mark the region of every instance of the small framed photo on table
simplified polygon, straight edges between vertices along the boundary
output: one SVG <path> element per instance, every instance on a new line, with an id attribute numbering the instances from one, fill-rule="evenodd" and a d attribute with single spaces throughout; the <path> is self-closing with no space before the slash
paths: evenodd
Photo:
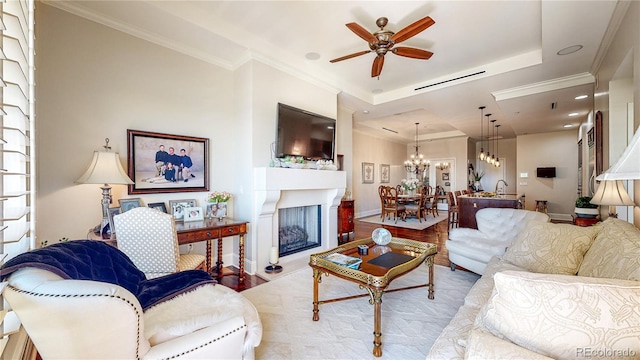
<path id="1" fill-rule="evenodd" d="M 160 211 L 164 213 L 167 213 L 167 209 L 164 202 L 158 202 L 154 203 L 149 203 L 147 206 L 151 208 L 153 208 Z"/>
<path id="2" fill-rule="evenodd" d="M 119 199 L 118 201 L 120 206 L 121 212 L 125 212 L 134 208 L 142 206 L 142 202 L 141 198 L 130 198 L 126 199 Z"/>
<path id="3" fill-rule="evenodd" d="M 188 208 L 184 208 L 184 222 L 195 221 L 203 220 L 204 219 L 202 207 L 186 207 Z"/>
<path id="4" fill-rule="evenodd" d="M 174 217 L 175 221 L 183 221 L 185 216 L 185 209 L 196 206 L 196 199 L 187 199 L 183 200 L 169 200 L 169 211 Z"/>

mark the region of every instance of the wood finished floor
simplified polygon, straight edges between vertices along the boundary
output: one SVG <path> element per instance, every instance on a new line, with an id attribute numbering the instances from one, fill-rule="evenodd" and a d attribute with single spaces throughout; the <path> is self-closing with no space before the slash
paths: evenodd
<path id="1" fill-rule="evenodd" d="M 435 225 L 423 230 L 418 230 L 408 229 L 385 225 L 382 226 L 391 232 L 392 236 L 431 243 L 437 244 L 438 252 L 435 257 L 435 264 L 449 267 L 448 252 L 444 245 L 447 238 L 447 221 L 445 220 Z M 239 285 L 237 276 L 224 276 L 218 281 L 222 284 L 240 291 L 268 282 L 258 276 L 246 275 L 244 283 Z M 372 231 L 381 225 L 377 224 L 363 222 L 355 219 L 355 235 L 351 235 L 351 240 L 371 237 Z M 237 274 L 237 268 L 232 267 L 228 269 Z"/>

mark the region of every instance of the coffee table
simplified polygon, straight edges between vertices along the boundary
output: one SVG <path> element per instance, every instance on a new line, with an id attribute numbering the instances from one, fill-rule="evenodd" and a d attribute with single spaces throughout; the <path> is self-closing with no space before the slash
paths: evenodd
<path id="1" fill-rule="evenodd" d="M 437 252 L 437 245 L 428 243 L 393 237 L 390 243 L 384 246 L 378 245 L 370 238 L 350 242 L 327 251 L 311 255 L 309 264 L 313 270 L 314 285 L 313 310 L 313 321 L 319 321 L 319 305 L 327 303 L 369 296 L 369 301 L 374 307 L 374 342 L 373 355 L 379 358 L 382 354 L 381 329 L 381 302 L 383 293 L 424 287 L 428 287 L 428 299 L 434 299 L 434 290 L 433 271 L 434 257 Z M 318 300 L 318 290 L 322 274 L 331 275 L 359 284 L 360 288 L 367 290 L 368 294 L 364 294 L 324 300 Z M 386 290 L 392 280 L 417 268 L 421 263 L 426 263 L 429 269 L 429 283 L 395 289 Z M 328 256 L 335 253 L 361 258 L 362 262 L 357 270 L 327 260 Z M 366 245 L 368 249 L 368 255 L 359 255 L 358 245 Z M 383 263 L 376 264 L 379 260 Z"/>

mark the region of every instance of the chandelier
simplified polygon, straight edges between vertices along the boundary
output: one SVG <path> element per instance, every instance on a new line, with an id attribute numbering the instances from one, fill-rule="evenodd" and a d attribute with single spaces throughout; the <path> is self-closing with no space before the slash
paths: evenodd
<path id="1" fill-rule="evenodd" d="M 450 165 L 448 162 L 444 162 L 442 163 L 438 163 L 435 165 L 437 169 L 441 170 L 441 171 L 449 169 Z"/>
<path id="2" fill-rule="evenodd" d="M 409 159 L 404 162 L 404 165 L 407 172 L 418 174 L 422 173 L 425 170 L 429 168 L 429 161 L 425 159 L 423 155 L 419 153 L 418 148 L 419 150 L 418 141 L 418 127 L 419 123 L 415 123 L 416 127 L 415 144 L 415 151 L 413 155 L 411 155 Z"/>

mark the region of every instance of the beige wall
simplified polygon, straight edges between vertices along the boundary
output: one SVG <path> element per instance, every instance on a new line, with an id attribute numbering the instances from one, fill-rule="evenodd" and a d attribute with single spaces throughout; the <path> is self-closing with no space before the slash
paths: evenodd
<path id="1" fill-rule="evenodd" d="M 517 136 L 517 193 L 526 196 L 526 210 L 535 210 L 536 200 L 547 200 L 549 215 L 553 218 L 565 220 L 571 220 L 571 215 L 575 206 L 577 183 L 577 130 L 564 131 L 531 135 Z M 536 167 L 556 167 L 556 178 L 536 178 Z M 527 173 L 529 178 L 521 178 L 520 173 Z"/>
<path id="2" fill-rule="evenodd" d="M 210 138 L 210 174 L 227 174 L 211 178 L 211 189 L 232 191 L 234 182 L 233 173 L 228 171 L 235 162 L 233 148 L 238 141 L 233 120 L 233 92 L 232 73 L 212 65 L 136 38 L 40 3 L 36 8 L 37 25 L 36 30 L 36 111 L 39 119 L 36 124 L 37 160 L 37 243 L 47 240 L 51 243 L 62 237 L 73 239 L 85 238 L 90 228 L 98 224 L 101 218 L 101 191 L 98 185 L 77 185 L 73 182 L 82 174 L 88 165 L 94 150 L 100 150 L 105 138 L 109 138 L 114 151 L 119 152 L 123 166 L 127 164 L 127 129 L 133 129 Z M 127 194 L 127 188 L 122 185 L 113 185 L 114 207 L 120 197 L 141 197 L 145 203 L 190 198 L 202 201 L 207 193 L 156 194 L 141 196 Z"/>

